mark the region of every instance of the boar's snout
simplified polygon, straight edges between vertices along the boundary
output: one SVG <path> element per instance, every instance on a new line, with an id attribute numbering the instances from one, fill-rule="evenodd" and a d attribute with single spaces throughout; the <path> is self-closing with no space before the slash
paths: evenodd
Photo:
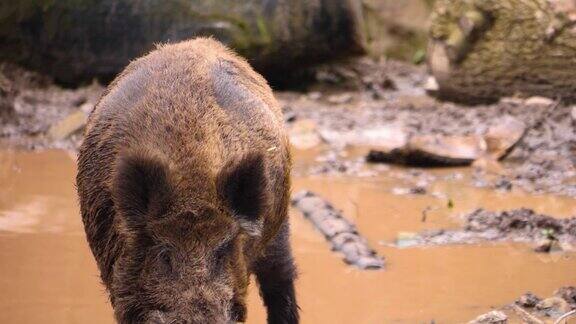
<path id="1" fill-rule="evenodd" d="M 160 311 L 152 311 L 150 315 L 145 323 L 146 324 L 167 324 L 166 317 L 164 313 Z"/>
<path id="2" fill-rule="evenodd" d="M 180 316 L 175 314 L 169 314 L 158 310 L 150 313 L 147 318 L 144 322 L 144 324 L 190 324 L 203 323 L 226 324 L 232 324 L 237 322 L 233 319 L 225 318 L 227 316 L 209 316 L 209 318 L 205 318 L 201 315 L 197 314 L 191 318 L 184 319 Z"/>

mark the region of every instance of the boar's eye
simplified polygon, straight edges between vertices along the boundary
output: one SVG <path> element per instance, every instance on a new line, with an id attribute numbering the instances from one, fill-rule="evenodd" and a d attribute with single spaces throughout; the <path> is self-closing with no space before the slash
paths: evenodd
<path id="1" fill-rule="evenodd" d="M 163 248 L 159 253 L 157 257 L 159 263 L 162 270 L 166 273 L 172 273 L 173 271 L 173 267 L 172 256 L 169 249 L 165 248 Z"/>
<path id="2" fill-rule="evenodd" d="M 220 270 L 223 266 L 226 260 L 228 255 L 232 252 L 233 244 L 233 240 L 229 240 L 220 245 L 215 251 L 214 249 L 213 257 L 214 259 L 215 269 Z"/>

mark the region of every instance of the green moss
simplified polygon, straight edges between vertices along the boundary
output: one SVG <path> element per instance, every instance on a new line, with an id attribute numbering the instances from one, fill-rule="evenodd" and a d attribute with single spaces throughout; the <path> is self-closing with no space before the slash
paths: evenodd
<path id="1" fill-rule="evenodd" d="M 268 44 L 271 43 L 272 38 L 268 29 L 266 21 L 264 17 L 260 15 L 259 15 L 256 20 L 258 30 L 259 34 L 259 38 L 260 42 L 264 44 Z"/>

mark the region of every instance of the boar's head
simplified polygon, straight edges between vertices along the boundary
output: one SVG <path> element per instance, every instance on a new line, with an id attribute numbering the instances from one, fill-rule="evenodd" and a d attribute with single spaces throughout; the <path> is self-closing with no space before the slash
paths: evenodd
<path id="1" fill-rule="evenodd" d="M 120 239 L 124 240 L 123 248 L 114 265 L 112 282 L 109 288 L 117 320 L 122 323 L 226 323 L 232 321 L 243 321 L 245 316 L 245 296 L 249 278 L 249 255 L 251 248 L 262 229 L 264 211 L 268 208 L 269 198 L 263 157 L 255 153 L 225 165 L 217 175 L 209 175 L 191 182 L 204 192 L 184 192 L 181 177 L 174 176 L 165 160 L 148 153 L 124 154 L 117 163 L 112 185 L 112 195 L 116 211 L 116 224 Z"/>

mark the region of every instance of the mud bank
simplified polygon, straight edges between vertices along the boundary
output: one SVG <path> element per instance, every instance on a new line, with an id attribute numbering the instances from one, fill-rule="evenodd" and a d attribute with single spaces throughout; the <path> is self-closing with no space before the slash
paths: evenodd
<path id="1" fill-rule="evenodd" d="M 505 98 L 496 103 L 471 106 L 439 101 L 427 95 L 425 89 L 428 76 L 422 67 L 381 59 L 361 58 L 315 68 L 306 72 L 314 77 L 304 92 L 277 91 L 276 95 L 283 107 L 287 126 L 296 147 L 313 151 L 312 163 L 300 171 L 302 175 L 326 174 L 337 175 L 370 176 L 387 173 L 387 165 L 375 167 L 367 163 L 365 157 L 371 149 L 392 146 L 415 136 L 437 135 L 450 136 L 481 135 L 505 117 L 514 119 L 526 126 L 526 133 L 506 158 L 495 166 L 475 168 L 474 176 L 471 180 L 475 185 L 503 190 L 521 189 L 532 193 L 551 193 L 576 197 L 576 108 L 544 98 Z M 73 128 L 71 134 L 55 140 L 47 136 L 51 128 L 79 111 L 89 112 L 103 90 L 102 86 L 96 84 L 74 90 L 60 89 L 48 81 L 41 85 L 34 82 L 23 82 L 15 76 L 20 74 L 5 72 L 3 89 L 11 88 L 13 110 L 8 117 L 0 119 L 0 143 L 28 148 L 48 148 L 52 147 L 74 149 L 81 140 L 81 127 Z"/>
<path id="2" fill-rule="evenodd" d="M 481 315 L 469 323 L 474 324 L 518 323 L 538 324 L 551 323 L 551 319 L 556 323 L 567 323 L 571 322 L 576 314 L 571 312 L 576 309 L 576 288 L 571 286 L 562 287 L 555 291 L 552 296 L 542 298 L 530 292 L 521 296 L 514 302 L 487 313 Z"/>
<path id="3" fill-rule="evenodd" d="M 458 244 L 476 244 L 486 242 L 494 243 L 507 241 L 514 242 L 522 242 L 532 244 L 536 252 L 569 251 L 574 251 L 576 246 L 576 217 L 561 219 L 537 213 L 531 209 L 523 208 L 508 211 L 494 212 L 483 209 L 478 209 L 463 216 L 464 225 L 461 229 L 453 230 L 435 230 L 425 231 L 408 239 L 412 245 L 435 245 Z"/>
<path id="4" fill-rule="evenodd" d="M 78 125 L 77 129 L 68 136 L 57 138 L 50 136 L 50 131 L 60 123 L 65 122 L 66 118 L 76 113 L 88 114 L 104 91 L 104 87 L 96 82 L 90 85 L 75 89 L 65 89 L 55 85 L 51 79 L 33 72 L 27 71 L 11 64 L 0 63 L 0 146 L 13 146 L 31 149 L 56 148 L 63 148 L 75 150 L 79 145 L 82 139 L 80 130 L 82 125 Z"/>
<path id="5" fill-rule="evenodd" d="M 371 174 L 364 172 L 365 157 L 370 149 L 383 147 L 389 149 L 415 136 L 432 135 L 454 137 L 484 135 L 491 126 L 496 126 L 505 118 L 512 118 L 526 126 L 525 134 L 504 160 L 492 167 L 478 166 L 475 170 L 474 183 L 479 186 L 509 190 L 516 188 L 535 193 L 552 193 L 576 197 L 576 107 L 541 97 L 521 98 L 505 98 L 495 103 L 470 106 L 455 103 L 439 101 L 425 94 L 427 74 L 420 68 L 396 62 L 363 60 L 351 67 L 336 67 L 318 75 L 319 84 L 310 92 L 304 94 L 288 93 L 278 93 L 287 114 L 289 127 L 298 127 L 298 120 L 314 121 L 320 144 L 326 145 L 316 160 L 317 164 L 309 169 L 307 174 L 333 174 L 371 175 L 382 173 L 374 167 Z"/>

